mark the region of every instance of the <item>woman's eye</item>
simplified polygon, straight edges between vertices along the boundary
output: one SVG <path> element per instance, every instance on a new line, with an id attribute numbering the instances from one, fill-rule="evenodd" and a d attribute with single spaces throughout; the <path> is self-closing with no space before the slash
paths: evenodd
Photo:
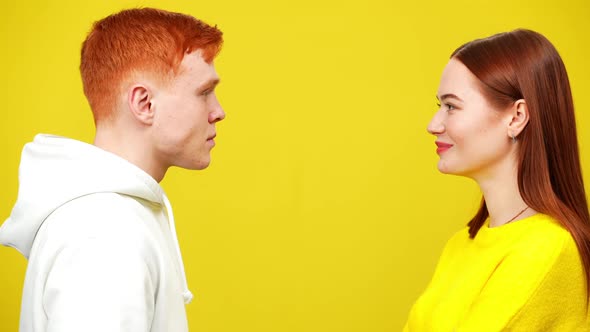
<path id="1" fill-rule="evenodd" d="M 445 111 L 451 111 L 455 109 L 456 108 L 452 105 L 447 103 L 445 103 L 441 105 L 441 103 L 438 103 L 436 104 L 439 109 L 440 109 L 442 105 L 443 106 L 445 107 Z"/>

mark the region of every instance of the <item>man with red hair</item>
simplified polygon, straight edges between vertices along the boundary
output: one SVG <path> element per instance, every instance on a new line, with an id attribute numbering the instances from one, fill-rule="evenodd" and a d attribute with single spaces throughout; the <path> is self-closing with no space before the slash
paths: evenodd
<path id="1" fill-rule="evenodd" d="M 177 166 L 189 169 L 204 169 L 210 164 L 210 151 L 215 144 L 216 123 L 226 117 L 214 93 L 219 79 L 212 62 L 222 46 L 222 32 L 188 15 L 147 8 L 126 10 L 97 21 L 82 46 L 80 69 L 85 93 L 93 113 L 96 126 L 96 136 L 93 145 L 57 136 L 39 135 L 24 147 L 19 173 L 20 185 L 18 198 L 10 216 L 0 228 L 0 243 L 17 248 L 29 261 L 24 286 L 20 324 L 20 331 L 163 331 L 188 331 L 184 304 L 191 300 L 175 230 L 171 205 L 159 184 L 169 167 Z"/>

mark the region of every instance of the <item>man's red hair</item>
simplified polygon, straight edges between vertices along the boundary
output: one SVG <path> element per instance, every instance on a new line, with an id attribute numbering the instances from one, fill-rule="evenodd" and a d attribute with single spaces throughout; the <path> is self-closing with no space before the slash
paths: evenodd
<path id="1" fill-rule="evenodd" d="M 175 75 L 185 54 L 200 50 L 205 61 L 211 63 L 220 50 L 223 42 L 221 31 L 191 16 L 150 8 L 124 10 L 96 22 L 82 45 L 80 68 L 84 91 L 93 113 L 95 123 L 112 118 L 122 85 L 129 76 L 138 73 L 147 74 L 165 81 Z"/>

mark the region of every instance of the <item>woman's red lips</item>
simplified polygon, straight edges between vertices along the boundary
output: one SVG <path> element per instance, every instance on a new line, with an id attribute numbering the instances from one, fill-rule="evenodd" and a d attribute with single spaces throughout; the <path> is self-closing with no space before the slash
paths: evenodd
<path id="1" fill-rule="evenodd" d="M 437 146 L 437 154 L 440 154 L 446 151 L 452 147 L 454 145 L 450 144 L 437 141 L 435 143 Z"/>

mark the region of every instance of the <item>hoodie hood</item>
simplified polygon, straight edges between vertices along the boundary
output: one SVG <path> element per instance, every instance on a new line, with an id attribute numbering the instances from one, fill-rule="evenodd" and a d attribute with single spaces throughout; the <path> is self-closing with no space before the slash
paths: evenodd
<path id="1" fill-rule="evenodd" d="M 17 200 L 9 218 L 5 221 L 0 229 L 0 243 L 15 248 L 28 259 L 36 233 L 45 219 L 56 209 L 69 201 L 85 195 L 102 192 L 112 192 L 137 197 L 163 205 L 164 192 L 154 179 L 138 167 L 115 155 L 89 144 L 74 140 L 57 136 L 38 134 L 33 142 L 26 144 L 23 150 L 19 170 L 19 188 Z"/>
<path id="2" fill-rule="evenodd" d="M 22 152 L 19 174 L 19 187 L 17 200 L 9 218 L 0 226 L 0 243 L 15 248 L 28 259 L 36 235 L 44 220 L 55 210 L 62 205 L 74 199 L 94 193 L 111 192 L 136 197 L 165 206 L 176 248 L 185 288 L 185 301 L 188 302 L 192 296 L 186 286 L 186 280 L 175 231 L 174 220 L 169 202 L 161 186 L 148 174 L 125 159 L 92 145 L 71 139 L 52 135 L 40 134 L 35 137 L 33 142 L 26 144 Z"/>

